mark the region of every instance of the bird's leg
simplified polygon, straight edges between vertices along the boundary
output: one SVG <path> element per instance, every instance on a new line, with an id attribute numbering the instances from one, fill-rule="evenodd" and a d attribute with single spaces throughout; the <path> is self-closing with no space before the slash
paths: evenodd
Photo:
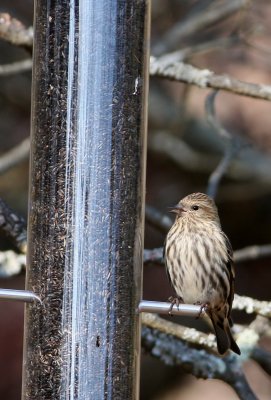
<path id="1" fill-rule="evenodd" d="M 174 305 L 176 305 L 178 310 L 179 310 L 179 304 L 183 303 L 183 299 L 179 296 L 174 297 L 172 296 L 168 298 L 168 300 L 171 304 L 168 312 L 170 316 L 171 315 L 172 315 L 171 313 Z"/>
<path id="2" fill-rule="evenodd" d="M 202 302 L 197 302 L 193 304 L 196 305 L 200 305 L 200 310 L 198 316 L 197 315 L 196 319 L 199 319 L 204 312 L 208 312 L 207 311 L 210 305 L 209 302 L 201 303 Z"/>

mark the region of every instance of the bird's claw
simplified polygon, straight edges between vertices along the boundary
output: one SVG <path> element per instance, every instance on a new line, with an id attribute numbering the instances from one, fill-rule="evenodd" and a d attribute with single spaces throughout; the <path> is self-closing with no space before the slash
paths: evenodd
<path id="1" fill-rule="evenodd" d="M 181 297 L 180 296 L 174 297 L 172 296 L 168 298 L 168 300 L 171 304 L 169 308 L 169 312 L 168 310 L 169 315 L 172 315 L 172 310 L 174 305 L 176 305 L 179 312 L 179 305 L 184 302 L 183 301 Z"/>
<path id="2" fill-rule="evenodd" d="M 206 313 L 210 305 L 208 302 L 201 304 L 203 303 L 197 302 L 193 304 L 198 305 L 200 305 L 200 310 L 198 316 L 195 318 L 198 319 L 203 315 L 201 314 Z"/>

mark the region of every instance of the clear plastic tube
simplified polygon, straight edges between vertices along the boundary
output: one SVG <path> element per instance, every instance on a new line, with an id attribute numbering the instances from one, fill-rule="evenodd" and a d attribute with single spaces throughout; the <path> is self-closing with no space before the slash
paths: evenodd
<path id="1" fill-rule="evenodd" d="M 35 0 L 35 20 L 30 191 L 28 230 L 28 255 L 27 288 L 41 297 L 42 305 L 36 304 L 26 305 L 23 383 L 23 399 L 74 399 L 115 399 L 136 399 L 138 395 L 138 365 L 140 349 L 140 335 L 139 318 L 136 311 L 141 295 L 145 161 L 146 104 L 149 14 L 149 2 L 144 0 L 75 0 L 67 1 Z"/>

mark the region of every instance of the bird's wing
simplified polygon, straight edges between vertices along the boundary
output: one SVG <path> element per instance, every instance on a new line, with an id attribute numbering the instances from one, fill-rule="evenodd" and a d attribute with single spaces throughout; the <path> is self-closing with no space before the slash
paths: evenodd
<path id="1" fill-rule="evenodd" d="M 172 282 L 169 272 L 167 265 L 166 256 L 165 258 L 166 245 L 166 241 L 165 239 L 163 250 L 163 258 L 165 266 L 166 272 L 167 277 L 170 284 L 170 285 L 174 291 L 175 293 L 175 289 Z"/>
<path id="2" fill-rule="evenodd" d="M 227 263 L 226 264 L 227 270 L 229 274 L 230 288 L 230 292 L 228 297 L 227 302 L 229 306 L 228 314 L 228 318 L 230 322 L 230 324 L 232 324 L 230 316 L 231 314 L 233 298 L 234 298 L 234 288 L 235 274 L 233 262 L 233 250 L 230 242 L 228 238 L 224 232 L 223 233 L 227 249 L 228 257 Z"/>

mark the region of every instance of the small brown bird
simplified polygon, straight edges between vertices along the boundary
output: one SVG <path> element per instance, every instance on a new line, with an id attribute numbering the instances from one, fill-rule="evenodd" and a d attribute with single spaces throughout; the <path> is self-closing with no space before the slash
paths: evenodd
<path id="1" fill-rule="evenodd" d="M 234 292 L 234 284 L 233 251 L 229 240 L 221 228 L 217 208 L 213 200 L 205 194 L 199 193 L 193 193 L 182 199 L 171 211 L 176 213 L 176 219 L 166 238 L 164 255 L 167 272 L 172 285 L 178 297 L 173 299 L 173 304 L 184 303 L 201 305 L 212 321 L 217 341 L 218 352 L 223 355 L 229 348 L 236 353 L 241 354 L 238 346 L 233 338 L 230 328 L 232 322 L 230 317 Z"/>

